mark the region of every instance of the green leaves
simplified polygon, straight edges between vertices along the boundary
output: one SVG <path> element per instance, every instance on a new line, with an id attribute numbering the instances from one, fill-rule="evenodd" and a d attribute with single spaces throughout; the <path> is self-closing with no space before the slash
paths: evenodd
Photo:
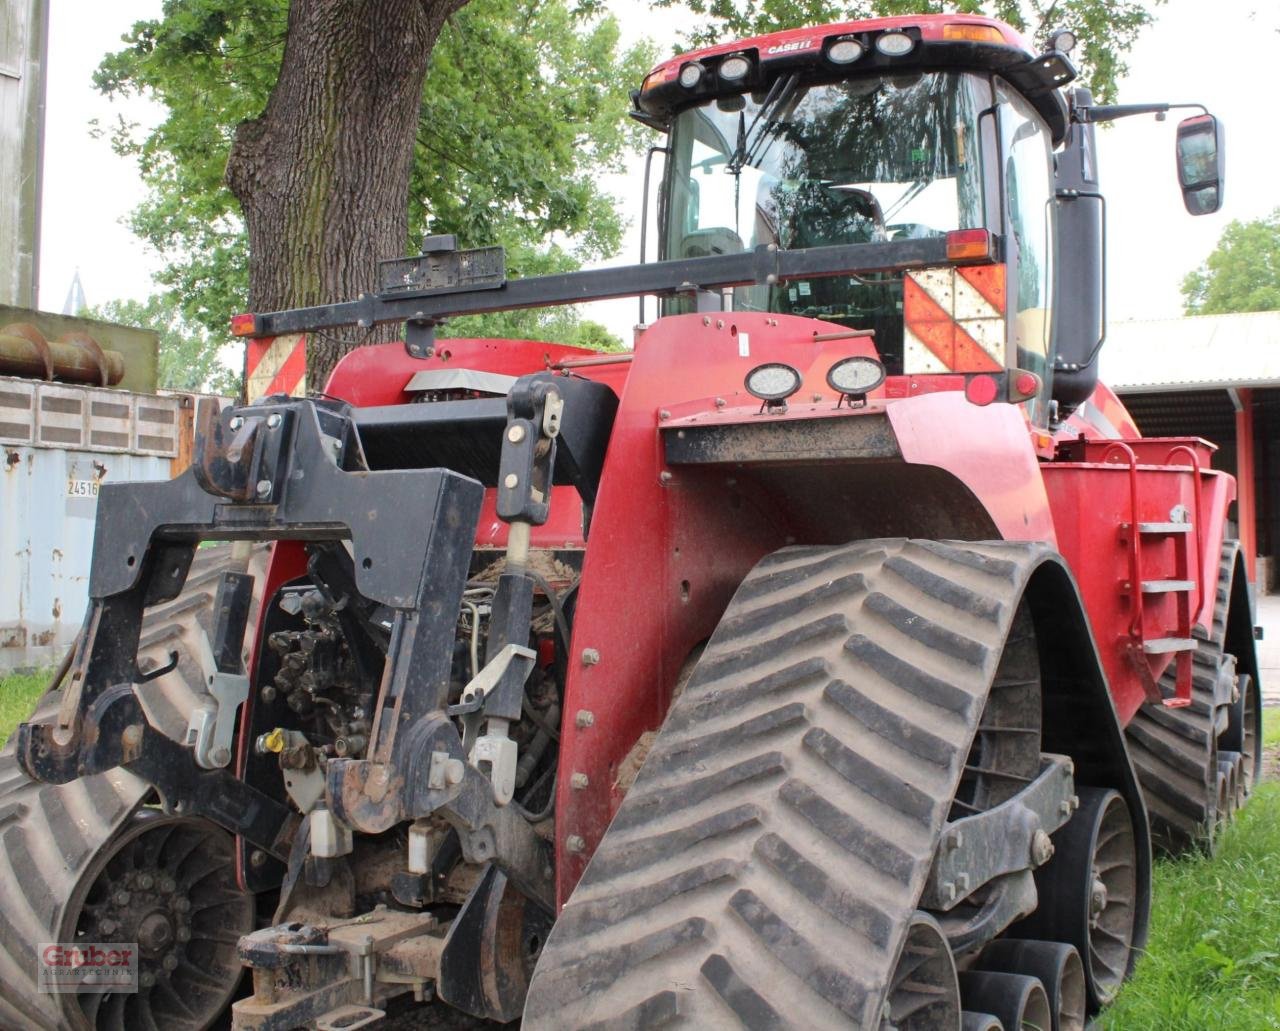
<path id="1" fill-rule="evenodd" d="M 130 300 L 108 302 L 90 311 L 91 316 L 113 322 L 153 330 L 159 335 L 157 385 L 163 389 L 201 391 L 236 397 L 240 391 L 240 374 L 220 359 L 219 352 L 223 346 L 232 343 L 223 324 L 220 333 L 210 333 L 203 325 L 194 324 L 187 319 L 177 298 L 171 294 L 156 294 L 142 302 Z"/>
<path id="2" fill-rule="evenodd" d="M 1202 265 L 1184 278 L 1181 288 L 1185 301 L 1185 312 L 1191 315 L 1280 310 L 1280 207 L 1268 216 L 1248 222 L 1232 221 L 1225 229 L 1217 246 Z"/>
<path id="3" fill-rule="evenodd" d="M 1075 30 L 1082 47 L 1073 55 L 1100 103 L 1114 99 L 1117 82 L 1127 70 L 1122 57 L 1130 50 L 1142 28 L 1153 20 L 1152 9 L 1165 0 L 952 0 L 733 0 L 650 0 L 656 8 L 675 8 L 695 17 L 685 38 L 690 47 L 796 27 L 875 17 L 949 13 L 979 14 L 996 17 L 1042 44 L 1050 32 L 1063 27 Z"/>
<path id="4" fill-rule="evenodd" d="M 412 253 L 427 233 L 456 233 L 462 246 L 504 245 L 523 262 L 535 253 L 565 268 L 612 254 L 620 244 L 624 224 L 597 177 L 618 169 L 638 138 L 627 116 L 629 87 L 639 82 L 656 57 L 648 48 L 621 51 L 617 25 L 594 0 L 474 0 L 449 19 L 435 46 L 422 100 L 408 208 L 410 233 L 403 253 Z M 248 280 L 247 245 L 238 206 L 222 180 L 236 125 L 261 114 L 279 72 L 289 0 L 166 0 L 162 17 L 136 23 L 119 50 L 105 57 L 94 79 L 99 89 L 111 96 L 141 95 L 159 102 L 165 114 L 149 131 L 123 124 L 111 131 L 116 151 L 135 158 L 151 195 L 131 216 L 131 228 L 158 250 L 167 264 L 159 279 L 181 301 L 182 317 L 222 333 L 230 313 L 244 309 Z M 514 320 L 533 334 L 547 321 L 525 314 Z"/>

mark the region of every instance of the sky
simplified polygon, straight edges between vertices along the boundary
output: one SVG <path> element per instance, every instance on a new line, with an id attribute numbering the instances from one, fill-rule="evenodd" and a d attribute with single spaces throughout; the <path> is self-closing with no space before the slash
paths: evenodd
<path id="1" fill-rule="evenodd" d="M 1101 133 L 1099 163 L 1108 212 L 1108 312 L 1110 319 L 1163 318 L 1181 314 L 1181 279 L 1210 253 L 1228 222 L 1262 217 L 1280 205 L 1280 190 L 1275 185 L 1274 101 L 1262 84 L 1265 70 L 1280 60 L 1280 9 L 1270 0 L 1168 0 L 1129 56 L 1130 73 L 1121 83 L 1119 102 L 1195 102 L 1205 104 L 1226 126 L 1227 175 L 1223 208 L 1216 214 L 1192 219 L 1183 208 L 1174 170 L 1174 129 L 1179 112 L 1163 123 L 1147 116 L 1123 120 Z M 133 161 L 113 155 L 106 138 L 93 138 L 91 120 L 108 127 L 121 118 L 147 125 L 157 110 L 143 101 L 111 102 L 92 89 L 92 71 L 134 21 L 159 15 L 161 0 L 51 0 L 51 13 L 39 304 L 45 310 L 60 311 L 77 269 L 89 304 L 148 295 L 161 260 L 130 232 L 124 222 L 144 193 Z M 671 19 L 654 19 L 643 0 L 610 0 L 627 42 L 650 36 L 663 54 L 678 49 Z M 620 254 L 609 265 L 638 261 L 643 156 L 638 156 L 624 175 L 603 177 L 604 186 L 621 199 L 632 224 Z M 592 304 L 587 313 L 628 341 L 639 310 L 636 300 Z"/>

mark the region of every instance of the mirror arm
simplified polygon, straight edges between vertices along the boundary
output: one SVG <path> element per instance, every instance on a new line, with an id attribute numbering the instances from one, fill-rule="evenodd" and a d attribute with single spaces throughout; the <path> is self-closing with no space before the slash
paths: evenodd
<path id="1" fill-rule="evenodd" d="M 1209 113 L 1204 105 L 1197 103 L 1172 104 L 1168 103 L 1098 105 L 1076 108 L 1072 114 L 1072 120 L 1078 123 L 1098 123 L 1141 114 L 1154 114 L 1161 116 L 1174 109 L 1195 109 L 1205 114 Z"/>

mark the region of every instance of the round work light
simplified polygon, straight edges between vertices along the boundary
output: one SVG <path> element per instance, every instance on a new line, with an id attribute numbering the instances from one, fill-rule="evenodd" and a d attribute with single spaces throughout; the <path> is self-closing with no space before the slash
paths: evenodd
<path id="1" fill-rule="evenodd" d="M 906 33 L 899 31 L 890 31 L 879 36 L 875 43 L 876 49 L 883 55 L 893 57 L 907 55 L 914 47 L 914 41 Z"/>
<path id="2" fill-rule="evenodd" d="M 744 383 L 746 390 L 753 396 L 765 402 L 778 402 L 786 399 L 798 391 L 802 382 L 801 374 L 794 368 L 784 363 L 765 363 L 754 368 L 746 375 Z"/>
<path id="3" fill-rule="evenodd" d="M 687 89 L 691 89 L 697 86 L 701 82 L 705 70 L 703 65 L 698 62 L 690 62 L 681 68 L 678 80 L 681 86 Z"/>
<path id="4" fill-rule="evenodd" d="M 751 63 L 749 59 L 740 54 L 729 56 L 722 61 L 719 67 L 719 75 L 722 80 L 733 82 L 745 78 L 751 70 Z"/>
<path id="5" fill-rule="evenodd" d="M 864 47 L 856 38 L 839 38 L 831 44 L 826 52 L 828 60 L 836 64 L 850 64 L 858 60 L 864 54 Z"/>
<path id="6" fill-rule="evenodd" d="M 836 362 L 827 373 L 827 383 L 834 390 L 841 394 L 857 396 L 864 395 L 884 383 L 886 375 L 885 367 L 878 360 L 865 356 L 853 356 Z"/>

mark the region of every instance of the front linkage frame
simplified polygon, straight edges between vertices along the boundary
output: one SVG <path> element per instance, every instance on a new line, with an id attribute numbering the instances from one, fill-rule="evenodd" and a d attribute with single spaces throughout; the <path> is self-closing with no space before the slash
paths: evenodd
<path id="1" fill-rule="evenodd" d="M 491 866 L 446 936 L 437 935 L 417 949 L 401 944 L 409 929 L 380 927 L 352 948 L 379 953 L 379 971 L 401 965 L 407 982 L 436 985 L 452 1004 L 480 1015 L 510 1020 L 523 997 L 523 988 L 495 993 L 474 982 L 485 933 L 523 933 L 527 924 L 544 937 L 555 905 L 550 848 L 498 790 L 501 741 L 492 742 L 493 764 L 475 761 L 483 749 L 460 734 L 449 705 L 452 641 L 484 492 L 479 481 L 442 468 L 368 471 L 349 407 L 339 401 L 271 399 L 220 414 L 205 404 L 198 415 L 195 465 L 172 482 L 105 485 L 101 493 L 90 587 L 91 605 L 61 709 L 53 722 L 20 727 L 18 761 L 37 780 L 59 784 L 121 766 L 153 784 L 165 809 L 211 820 L 288 865 L 281 914 L 300 883 L 323 890 L 334 872 L 327 863 L 351 852 L 353 832 L 377 834 L 399 824 L 430 818 L 455 829 L 464 859 Z M 152 727 L 134 687 L 166 671 L 139 671 L 136 658 L 144 609 L 178 595 L 199 543 L 206 540 L 348 542 L 323 553 L 347 566 L 346 577 L 389 627 L 385 664 L 364 757 L 327 761 L 324 796 L 306 818 L 234 774 L 230 749 L 197 750 Z M 342 943 L 292 924 L 260 932 L 241 944 L 244 958 L 262 967 L 243 1027 L 296 1026 L 300 1018 L 356 1002 L 370 1004 L 405 988 L 373 990 L 344 974 L 278 997 L 269 952 L 287 964 L 304 955 L 341 955 Z M 509 418 L 529 427 L 520 444 L 538 459 L 504 450 L 501 464 L 530 472 L 519 477 L 526 491 L 549 487 L 564 401 L 549 375 L 518 382 L 509 399 Z M 521 695 L 522 649 L 491 640 L 492 689 L 471 695 L 472 725 L 487 716 L 490 737 L 511 706 Z M 219 620 L 211 647 L 216 676 L 237 677 L 245 629 L 244 578 L 224 583 L 218 600 L 233 618 Z M 532 585 L 511 553 L 494 618 L 503 640 L 526 641 Z M 502 507 L 515 540 L 527 540 L 527 526 L 546 517 L 517 492 L 505 491 Z M 397 894 L 414 895 L 411 872 L 397 878 Z M 442 978 L 442 967 L 469 975 Z"/>

